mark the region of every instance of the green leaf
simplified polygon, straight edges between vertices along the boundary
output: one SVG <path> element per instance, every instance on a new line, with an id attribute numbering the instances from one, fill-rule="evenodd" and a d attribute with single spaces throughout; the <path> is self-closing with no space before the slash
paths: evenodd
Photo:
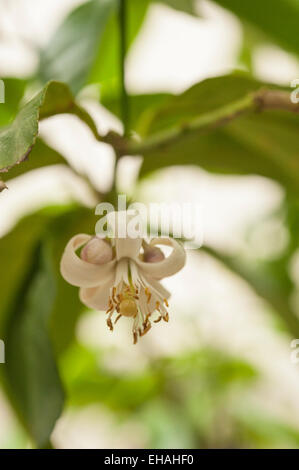
<path id="1" fill-rule="evenodd" d="M 54 217 L 49 226 L 46 238 L 48 242 L 54 268 L 57 294 L 51 314 L 50 322 L 51 336 L 55 353 L 58 357 L 66 349 L 73 340 L 77 321 L 79 316 L 87 308 L 79 301 L 79 293 L 77 288 L 67 283 L 62 277 L 60 273 L 60 262 L 62 254 L 67 243 L 71 237 L 78 233 L 83 233 L 94 234 L 97 219 L 93 211 L 85 208 L 76 207 L 71 210 L 63 211 L 61 215 Z"/>
<path id="2" fill-rule="evenodd" d="M 130 123 L 131 129 L 137 130 L 139 120 L 142 114 L 145 121 L 145 112 L 149 119 L 150 119 L 153 111 L 159 106 L 165 103 L 172 95 L 167 93 L 156 93 L 154 94 L 147 94 L 131 95 L 129 96 L 130 104 Z M 121 119 L 121 107 L 119 98 L 116 93 L 115 95 L 110 95 L 104 96 L 101 100 L 102 103 L 107 109 Z"/>
<path id="3" fill-rule="evenodd" d="M 97 219 L 92 211 L 82 208 L 52 207 L 22 219 L 15 228 L 0 241 L 0 255 L 3 268 L 0 273 L 1 288 L 6 294 L 0 297 L 0 338 L 5 340 L 7 365 L 4 371 L 4 383 L 9 397 L 25 427 L 40 447 L 46 445 L 50 433 L 61 410 L 62 402 L 62 389 L 56 370 L 55 360 L 67 347 L 73 339 L 77 318 L 85 308 L 79 300 L 78 289 L 66 283 L 60 275 L 59 264 L 64 247 L 71 236 L 79 232 L 92 233 Z"/>
<path id="4" fill-rule="evenodd" d="M 38 120 L 58 114 L 70 113 L 75 115 L 88 125 L 96 137 L 98 136 L 95 124 L 86 111 L 76 104 L 70 91 L 67 85 L 59 82 L 49 82 L 38 94 L 22 107 L 11 125 L 0 129 L 0 171 L 6 171 L 15 165 L 25 160 L 31 151 L 36 141 L 38 133 Z"/>
<path id="5" fill-rule="evenodd" d="M 261 83 L 242 76 L 229 76 L 206 80 L 194 86 L 179 96 L 172 98 L 149 116 L 145 113 L 141 116 L 138 128 L 145 136 L 144 141 L 129 146 L 128 153 L 144 155 L 144 161 L 141 172 L 143 176 L 158 169 L 172 165 L 197 165 L 209 171 L 227 174 L 257 174 L 275 179 L 296 193 L 299 186 L 299 154 L 298 139 L 299 115 L 288 110 L 296 111 L 297 107 L 291 103 L 288 93 L 274 86 Z"/>
<path id="6" fill-rule="evenodd" d="M 1 192 L 5 189 L 7 189 L 7 187 L 5 183 L 1 180 L 0 181 L 0 192 Z"/>
<path id="7" fill-rule="evenodd" d="M 68 164 L 64 157 L 52 148 L 47 145 L 41 138 L 37 138 L 36 142 L 30 154 L 30 158 L 26 158 L 21 165 L 17 165 L 12 168 L 8 173 L 4 173 L 4 180 L 6 181 L 17 177 L 21 175 L 30 171 L 44 167 L 60 164 Z"/>
<path id="8" fill-rule="evenodd" d="M 33 264 L 28 271 L 20 292 L 11 311 L 9 321 L 4 339 L 6 346 L 6 355 L 5 374 L 10 395 L 21 418 L 38 447 L 44 447 L 49 445 L 50 436 L 56 421 L 62 411 L 64 396 L 49 336 L 49 318 L 55 298 L 55 284 L 52 266 L 47 251 L 47 247 L 39 245 L 35 251 Z"/>
<path id="9" fill-rule="evenodd" d="M 85 307 L 80 303 L 78 295 L 78 289 L 70 285 L 61 277 L 59 265 L 64 248 L 71 237 L 80 232 L 93 233 L 97 219 L 92 210 L 78 207 L 66 207 L 62 206 L 44 209 L 21 220 L 11 232 L 1 239 L 0 248 L 0 257 L 5 268 L 0 273 L 0 283 L 6 295 L 0 297 L 0 338 L 3 334 L 9 315 L 9 307 L 22 285 L 26 272 L 30 269 L 33 259 L 33 255 L 35 248 L 42 240 L 46 240 L 54 269 L 57 295 L 53 307 L 50 320 L 51 334 L 55 351 L 57 355 L 68 345 L 73 336 L 76 321 L 79 315 Z M 18 256 L 15 256 L 16 247 L 18 247 Z"/>
<path id="10" fill-rule="evenodd" d="M 5 102 L 3 103 L 0 102 L 0 126 L 7 125 L 14 117 L 17 111 L 21 100 L 24 94 L 25 88 L 27 83 L 26 80 L 19 79 L 13 78 L 7 78 L 3 79 L 4 87 L 4 98 Z"/>
<path id="11" fill-rule="evenodd" d="M 40 212 L 33 217 L 26 217 L 8 234 L 0 240 L 0 256 L 3 269 L 0 270 L 0 282 L 2 292 L 5 292 L 5 295 L 0 296 L 0 337 L 3 338 L 9 317 L 9 312 L 17 294 L 24 282 L 26 275 L 30 270 L 32 263 L 34 251 L 39 242 L 42 233 L 48 222 L 48 217 L 44 212 Z"/>
<path id="12" fill-rule="evenodd" d="M 89 83 L 97 83 L 109 80 L 109 88 L 114 82 L 114 86 L 119 86 L 119 60 L 120 55 L 119 48 L 118 0 L 90 0 L 72 11 L 54 34 L 46 48 L 41 53 L 40 61 L 39 76 L 43 82 L 54 79 L 60 80 L 69 84 L 75 94 Z M 127 48 L 131 45 L 142 25 L 150 0 L 127 0 Z"/>
<path id="13" fill-rule="evenodd" d="M 133 411 L 156 396 L 161 390 L 162 384 L 160 375 L 154 370 L 150 370 L 139 373 L 134 372 L 121 374 L 110 370 L 105 367 L 105 363 L 98 357 L 75 342 L 61 359 L 61 368 L 70 404 L 76 406 L 81 406 L 92 403 L 102 402 L 108 407 L 114 410 Z"/>
<path id="14" fill-rule="evenodd" d="M 118 10 L 115 8 L 108 22 L 104 33 L 98 46 L 97 53 L 92 66 L 89 72 L 88 83 L 101 83 L 101 96 L 104 97 L 108 94 L 111 94 L 111 90 L 115 91 L 118 96 L 120 88 L 120 46 L 119 27 Z M 150 0 L 126 0 L 126 44 L 127 52 L 133 43 L 141 28 L 150 4 Z"/>
<path id="15" fill-rule="evenodd" d="M 103 35 L 107 23 L 112 13 L 113 8 L 117 5 L 117 0 L 90 0 L 72 11 L 51 38 L 48 45 L 41 53 L 39 74 L 42 80 L 46 81 L 54 79 L 63 81 L 69 84 L 74 92 L 79 91 L 86 82 L 92 65 L 95 59 L 97 52 L 99 43 Z"/>
<path id="16" fill-rule="evenodd" d="M 299 54 L 299 37 L 298 33 L 299 11 L 299 4 L 298 0 L 263 0 L 262 2 L 258 0 L 245 1 L 235 0 L 213 0 L 218 4 L 234 13 L 239 17 L 259 29 L 284 48 L 294 53 Z"/>
<path id="17" fill-rule="evenodd" d="M 152 135 L 158 132 L 181 126 L 198 117 L 225 107 L 240 100 L 249 94 L 258 90 L 265 84 L 242 75 L 229 75 L 205 80 L 196 84 L 181 94 L 172 97 L 152 114 L 151 119 L 146 115 L 140 117 L 140 125 L 145 135 Z"/>
<path id="18" fill-rule="evenodd" d="M 155 0 L 159 3 L 163 3 L 167 5 L 176 10 L 191 14 L 192 15 L 197 15 L 195 6 L 196 4 L 195 0 Z"/>
<path id="19" fill-rule="evenodd" d="M 266 263 L 243 261 L 240 257 L 227 255 L 211 247 L 203 246 L 203 250 L 225 265 L 228 269 L 247 282 L 256 293 L 259 296 L 267 302 L 280 317 L 281 320 L 292 335 L 298 338 L 299 330 L 299 321 L 298 316 L 291 306 L 290 301 L 290 296 L 292 292 L 293 286 L 288 274 L 290 258 L 290 254 L 286 253 L 281 259 Z"/>

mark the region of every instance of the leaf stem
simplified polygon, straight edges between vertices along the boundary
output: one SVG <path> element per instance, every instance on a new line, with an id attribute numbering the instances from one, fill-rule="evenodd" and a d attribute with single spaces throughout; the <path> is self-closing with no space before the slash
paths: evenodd
<path id="1" fill-rule="evenodd" d="M 225 125 L 248 112 L 260 112 L 270 110 L 281 110 L 299 113 L 299 103 L 295 104 L 291 102 L 289 93 L 284 91 L 262 89 L 255 93 L 251 93 L 236 101 L 219 109 L 200 115 L 189 122 L 184 124 L 180 124 L 173 128 L 158 132 L 151 136 L 140 142 L 133 141 L 129 142 L 128 147 L 124 149 L 127 154 L 134 155 L 141 155 L 145 156 L 148 152 L 156 150 L 173 143 L 189 133 L 204 133 Z"/>
<path id="2" fill-rule="evenodd" d="M 241 278 L 242 278 L 253 288 L 257 295 L 266 300 L 279 315 L 286 325 L 289 331 L 294 337 L 298 337 L 299 333 L 299 321 L 295 312 L 290 308 L 288 300 L 288 292 L 276 290 L 271 283 L 271 279 L 264 279 L 256 271 L 248 269 L 244 263 L 244 265 L 235 257 L 226 255 L 208 246 L 204 245 L 200 250 L 213 257 L 224 265 L 232 272 Z"/>
<path id="3" fill-rule="evenodd" d="M 122 119 L 124 127 L 124 135 L 128 135 L 130 126 L 129 97 L 126 88 L 125 60 L 126 51 L 127 47 L 127 0 L 119 0 L 119 19 L 120 41 L 120 69 L 121 91 L 121 105 Z"/>

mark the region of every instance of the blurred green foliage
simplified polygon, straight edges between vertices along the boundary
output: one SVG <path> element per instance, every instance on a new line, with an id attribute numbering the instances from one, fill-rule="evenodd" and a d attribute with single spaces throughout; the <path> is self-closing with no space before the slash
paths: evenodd
<path id="1" fill-rule="evenodd" d="M 299 18 L 299 4 L 297 0 L 263 0 L 263 3 L 256 0 L 247 1 L 229 0 L 215 0 L 216 3 L 226 8 L 236 14 L 239 18 L 260 31 L 285 49 L 298 55 L 299 53 L 299 40 L 296 31 Z"/>
<path id="2" fill-rule="evenodd" d="M 252 55 L 257 45 L 272 41 L 295 55 L 299 54 L 298 30 L 299 4 L 297 0 L 246 1 L 214 0 L 238 16 L 244 27 L 244 39 L 239 59 L 249 72 L 208 79 L 195 85 L 181 94 L 161 93 L 129 96 L 130 110 L 130 129 L 139 136 L 126 138 L 114 133 L 100 136 L 92 119 L 75 98 L 86 86 L 93 84 L 99 87 L 101 104 L 117 116 L 121 117 L 120 45 L 119 41 L 118 0 L 89 0 L 73 10 L 65 19 L 40 53 L 39 65 L 34 76 L 25 80 L 12 77 L 5 80 L 6 103 L 0 105 L 0 168 L 6 181 L 36 169 L 61 163 L 70 166 L 65 158 L 43 141 L 38 134 L 40 120 L 61 113 L 73 114 L 89 127 L 95 138 L 112 146 L 118 158 L 128 154 L 142 155 L 144 159 L 139 178 L 144 178 L 153 172 L 174 165 L 194 165 L 213 173 L 232 174 L 256 174 L 276 180 L 285 191 L 285 199 L 281 211 L 282 219 L 289 236 L 288 246 L 272 260 L 229 255 L 206 246 L 205 251 L 246 281 L 271 307 L 273 315 L 290 334 L 298 336 L 299 326 L 298 313 L 290 302 L 295 287 L 289 273 L 289 266 L 298 249 L 299 227 L 298 209 L 299 157 L 298 134 L 299 120 L 298 107 L 280 99 L 288 97 L 290 90 L 271 84 L 262 83 L 255 78 Z M 85 310 L 78 298 L 77 289 L 64 282 L 59 273 L 59 263 L 65 244 L 74 233 L 91 231 L 95 224 L 95 215 L 84 207 L 60 207 L 47 208 L 24 218 L 0 241 L 0 286 L 0 337 L 7 345 L 6 365 L 0 368 L 3 388 L 33 444 L 40 447 L 48 446 L 55 423 L 64 408 L 73 410 L 99 402 L 121 420 L 133 418 L 140 421 L 148 433 L 148 447 L 201 447 L 299 447 L 299 431 L 267 415 L 248 400 L 248 392 L 259 380 L 258 372 L 246 362 L 212 349 L 201 349 L 165 359 L 150 359 L 141 372 L 114 372 L 105 363 L 105 356 L 110 350 L 92 351 L 78 344 L 75 333 L 77 321 Z M 127 53 L 137 37 L 153 0 L 127 0 Z M 169 7 L 195 16 L 199 13 L 193 0 L 160 0 Z M 278 109 L 267 108 L 262 100 L 271 91 L 278 92 Z M 41 89 L 38 94 L 25 102 L 24 97 L 39 82 Z M 24 437 L 17 434 L 14 445 L 22 445 Z M 115 192 L 104 197 L 114 199 Z"/>

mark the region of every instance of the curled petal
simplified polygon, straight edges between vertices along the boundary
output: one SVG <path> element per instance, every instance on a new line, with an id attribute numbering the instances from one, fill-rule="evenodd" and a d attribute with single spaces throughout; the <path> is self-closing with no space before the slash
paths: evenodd
<path id="1" fill-rule="evenodd" d="M 176 273 L 184 267 L 186 258 L 186 254 L 183 246 L 173 239 L 161 237 L 162 238 L 156 238 L 151 241 L 151 245 L 163 245 L 172 247 L 173 249 L 171 253 L 168 257 L 161 261 L 154 263 L 149 263 L 136 259 L 135 261 L 137 265 L 141 272 L 150 277 L 156 279 L 161 279 L 172 275 Z"/>
<path id="2" fill-rule="evenodd" d="M 113 277 L 105 283 L 97 287 L 87 288 L 81 288 L 79 294 L 81 302 L 91 309 L 106 311 L 108 307 L 108 302 L 110 294 L 110 290 L 113 286 Z"/>
<path id="3" fill-rule="evenodd" d="M 75 252 L 92 238 L 91 236 L 84 234 L 78 234 L 69 241 L 62 256 L 60 268 L 62 275 L 66 281 L 73 285 L 81 287 L 96 287 L 112 278 L 114 274 L 116 259 L 102 265 L 96 265 L 83 260 Z"/>

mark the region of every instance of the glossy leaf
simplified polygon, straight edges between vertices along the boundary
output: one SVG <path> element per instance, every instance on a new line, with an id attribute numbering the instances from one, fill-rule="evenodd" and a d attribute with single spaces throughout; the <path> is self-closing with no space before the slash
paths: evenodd
<path id="1" fill-rule="evenodd" d="M 51 346 L 49 342 L 49 330 L 47 326 L 49 311 L 53 302 L 54 294 L 52 271 L 47 261 L 46 254 L 41 251 L 40 239 L 48 223 L 48 215 L 41 213 L 33 217 L 29 217 L 20 222 L 12 232 L 1 239 L 0 248 L 0 254 L 3 268 L 0 273 L 1 289 L 6 294 L 0 297 L 0 337 L 4 340 L 6 347 L 6 364 L 2 371 L 2 376 L 7 393 L 24 426 L 38 445 L 42 446 L 46 445 L 55 420 L 60 412 L 62 404 L 62 393 Z"/>
<path id="2" fill-rule="evenodd" d="M 167 93 L 156 93 L 154 94 L 150 94 L 130 95 L 129 99 L 130 101 L 130 126 L 132 130 L 137 130 L 140 117 L 143 115 L 143 120 L 145 120 L 145 114 L 150 117 L 154 110 L 159 106 L 165 103 L 172 95 Z M 115 94 L 114 96 L 108 95 L 104 97 L 101 101 L 104 106 L 111 112 L 121 119 L 121 109 L 119 97 Z"/>
<path id="3" fill-rule="evenodd" d="M 39 447 L 47 445 L 51 431 L 61 411 L 63 397 L 62 388 L 56 367 L 56 359 L 73 339 L 76 322 L 84 307 L 79 300 L 77 289 L 67 284 L 60 275 L 59 264 L 64 247 L 70 237 L 79 231 L 92 233 L 96 220 L 92 211 L 81 208 L 54 207 L 43 210 L 20 221 L 14 230 L 1 239 L 0 254 L 3 268 L 0 273 L 0 282 L 5 295 L 0 298 L 0 337 L 4 339 L 6 347 L 6 366 L 4 370 L 3 378 L 7 393 L 22 422 Z"/>

